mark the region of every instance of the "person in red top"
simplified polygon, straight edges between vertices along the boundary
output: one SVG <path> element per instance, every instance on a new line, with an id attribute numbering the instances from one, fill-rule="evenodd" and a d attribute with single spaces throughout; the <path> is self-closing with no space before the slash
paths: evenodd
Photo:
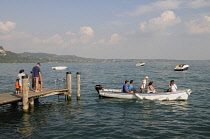
<path id="1" fill-rule="evenodd" d="M 15 88 L 16 86 L 16 94 L 19 95 L 20 91 L 19 79 L 16 79 Z"/>

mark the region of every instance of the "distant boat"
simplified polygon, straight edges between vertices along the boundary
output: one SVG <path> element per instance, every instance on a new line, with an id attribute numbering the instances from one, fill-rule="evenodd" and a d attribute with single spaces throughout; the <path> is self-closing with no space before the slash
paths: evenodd
<path id="1" fill-rule="evenodd" d="M 57 67 L 52 67 L 53 70 L 64 70 L 68 68 L 69 67 L 63 66 L 55 66 Z"/>
<path id="2" fill-rule="evenodd" d="M 188 69 L 189 67 L 189 65 L 185 64 L 179 64 L 181 65 L 177 65 L 174 69 L 174 71 L 183 71 Z"/>
<path id="3" fill-rule="evenodd" d="M 136 66 L 144 66 L 146 64 L 144 63 L 137 63 Z"/>

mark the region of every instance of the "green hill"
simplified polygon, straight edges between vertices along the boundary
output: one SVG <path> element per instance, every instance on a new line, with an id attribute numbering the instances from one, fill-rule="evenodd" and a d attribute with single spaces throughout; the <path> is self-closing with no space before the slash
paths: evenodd
<path id="1" fill-rule="evenodd" d="M 40 53 L 31 53 L 27 52 L 21 53 L 18 54 L 13 52 L 7 51 L 6 52 L 2 46 L 0 46 L 0 63 L 35 63 L 39 62 L 44 63 L 64 63 L 81 62 L 100 62 L 104 61 L 103 59 L 99 59 L 85 58 L 72 55 L 58 55 L 54 54 Z"/>
<path id="2" fill-rule="evenodd" d="M 0 46 L 0 63 L 38 63 L 36 62 L 45 63 L 68 63 L 93 62 L 139 62 L 139 59 L 100 59 L 86 58 L 80 57 L 73 55 L 61 55 L 42 53 L 31 53 L 27 52 L 21 53 L 18 54 L 13 52 L 7 51 L 6 52 L 2 46 Z"/>

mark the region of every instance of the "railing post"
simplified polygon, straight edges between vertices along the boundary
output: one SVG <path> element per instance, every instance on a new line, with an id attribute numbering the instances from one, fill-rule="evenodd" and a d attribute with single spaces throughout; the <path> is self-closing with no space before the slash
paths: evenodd
<path id="1" fill-rule="evenodd" d="M 82 73 L 77 72 L 77 100 L 81 99 L 80 98 L 80 74 Z"/>
<path id="2" fill-rule="evenodd" d="M 28 112 L 29 105 L 28 104 L 28 94 L 29 90 L 28 83 L 29 79 L 25 76 L 22 76 L 22 92 L 23 94 L 22 98 L 23 110 L 24 112 Z"/>
<path id="3" fill-rule="evenodd" d="M 66 82 L 68 91 L 67 92 L 67 99 L 70 100 L 71 100 L 72 94 L 72 90 L 71 86 L 72 88 L 71 77 L 71 72 L 66 72 Z"/>

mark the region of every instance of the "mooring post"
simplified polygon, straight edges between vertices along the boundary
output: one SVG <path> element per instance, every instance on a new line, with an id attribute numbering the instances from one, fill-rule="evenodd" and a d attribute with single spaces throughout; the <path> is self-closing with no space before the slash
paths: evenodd
<path id="1" fill-rule="evenodd" d="M 24 112 L 28 112 L 28 106 L 29 108 L 28 103 L 28 94 L 29 90 L 28 83 L 29 79 L 25 76 L 22 76 L 22 91 L 23 95 L 22 98 L 23 110 Z"/>
<path id="2" fill-rule="evenodd" d="M 68 91 L 67 92 L 67 100 L 71 100 L 72 94 L 72 90 L 71 86 L 72 88 L 71 77 L 71 72 L 66 72 L 66 82 Z"/>
<path id="3" fill-rule="evenodd" d="M 82 73 L 78 72 L 77 73 L 77 98 L 79 101 L 80 97 L 80 74 Z"/>

